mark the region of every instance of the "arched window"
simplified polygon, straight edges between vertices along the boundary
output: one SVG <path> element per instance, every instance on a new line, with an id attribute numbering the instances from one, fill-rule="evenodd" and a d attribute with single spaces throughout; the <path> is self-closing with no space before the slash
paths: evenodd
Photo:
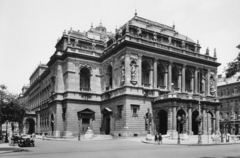
<path id="1" fill-rule="evenodd" d="M 174 90 L 179 91 L 180 90 L 179 79 L 180 76 L 179 71 L 177 68 L 178 67 L 173 67 L 172 70 L 172 81 Z"/>
<path id="2" fill-rule="evenodd" d="M 106 78 L 106 90 L 112 89 L 112 82 L 113 76 L 112 78 L 113 73 L 112 72 L 113 70 L 111 65 L 109 65 L 107 69 Z"/>
<path id="3" fill-rule="evenodd" d="M 149 63 L 147 61 L 143 61 L 142 64 L 142 85 L 146 87 L 150 87 L 151 83 L 150 82 L 150 70 L 151 72 L 150 68 L 151 68 Z"/>
<path id="4" fill-rule="evenodd" d="M 80 91 L 91 91 L 90 84 L 90 78 L 91 74 L 89 69 L 87 68 L 82 68 L 80 71 Z"/>
<path id="5" fill-rule="evenodd" d="M 165 78 L 165 74 L 166 72 L 165 68 L 162 64 L 158 64 L 157 67 L 157 84 L 159 88 L 164 89 L 166 88 L 164 82 L 166 82 L 164 76 Z"/>
<path id="6" fill-rule="evenodd" d="M 193 76 L 192 73 L 188 68 L 185 73 L 185 86 L 186 92 L 187 92 L 191 93 L 193 90 L 193 82 L 192 84 L 193 80 Z"/>

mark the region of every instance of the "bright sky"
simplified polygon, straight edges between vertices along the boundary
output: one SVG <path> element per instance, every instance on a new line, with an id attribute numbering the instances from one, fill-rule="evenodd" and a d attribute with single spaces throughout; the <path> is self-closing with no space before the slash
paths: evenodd
<path id="1" fill-rule="evenodd" d="M 218 69 L 218 74 L 222 73 L 227 62 L 233 61 L 236 57 L 239 51 L 236 47 L 240 42 L 240 0 L 146 0 L 55 0 L 0 0 L 0 84 L 4 84 L 8 87 L 8 91 L 15 93 L 20 93 L 23 86 L 29 84 L 29 78 L 39 63 L 47 63 L 54 52 L 57 39 L 62 36 L 64 29 L 69 30 L 72 26 L 73 30 L 88 31 L 92 22 L 94 27 L 101 22 L 108 30 L 114 32 L 115 28 L 124 24 L 134 16 L 135 8 L 137 8 L 138 16 L 170 26 L 175 22 L 176 29 L 179 33 L 187 36 L 195 41 L 199 40 L 202 55 L 208 46 L 210 51 L 210 56 L 213 56 L 213 51 L 216 47 L 218 60 L 222 64 Z"/>

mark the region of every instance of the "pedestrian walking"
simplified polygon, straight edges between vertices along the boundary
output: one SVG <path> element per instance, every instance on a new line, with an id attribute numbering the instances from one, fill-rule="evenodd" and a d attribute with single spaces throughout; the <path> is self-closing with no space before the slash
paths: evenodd
<path id="1" fill-rule="evenodd" d="M 160 138 L 161 134 L 157 133 L 155 136 L 155 142 L 159 143 L 158 144 L 159 146 L 160 142 Z"/>
<path id="2" fill-rule="evenodd" d="M 160 132 L 159 137 L 159 143 L 163 144 L 162 143 L 162 136 Z"/>

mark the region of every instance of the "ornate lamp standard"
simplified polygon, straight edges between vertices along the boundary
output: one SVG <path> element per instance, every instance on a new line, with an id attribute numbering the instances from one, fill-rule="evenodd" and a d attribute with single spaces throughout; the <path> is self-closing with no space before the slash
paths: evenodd
<path id="1" fill-rule="evenodd" d="M 198 135 L 198 143 L 196 144 L 202 144 L 201 131 L 201 125 L 202 119 L 201 110 L 200 105 L 201 107 L 200 98 L 200 94 L 199 97 L 199 114 L 197 118 L 196 119 L 196 123 L 197 121 L 199 126 Z"/>
<path id="2" fill-rule="evenodd" d="M 82 140 L 80 139 L 81 131 L 81 125 L 80 127 L 81 123 L 81 115 L 82 114 L 78 113 L 78 123 L 79 127 L 78 136 L 78 141 Z"/>

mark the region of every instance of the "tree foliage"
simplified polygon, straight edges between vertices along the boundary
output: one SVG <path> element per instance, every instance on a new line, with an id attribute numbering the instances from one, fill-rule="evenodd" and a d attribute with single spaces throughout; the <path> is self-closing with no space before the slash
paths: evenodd
<path id="1" fill-rule="evenodd" d="M 7 91 L 7 87 L 4 85 L 0 85 L 0 124 L 2 124 L 6 122 L 7 121 L 18 122 L 22 122 L 23 118 L 25 114 L 25 110 L 23 106 L 21 105 L 24 104 L 20 102 L 18 95 L 13 95 L 15 94 L 10 93 Z"/>
<path id="2" fill-rule="evenodd" d="M 235 58 L 233 62 L 231 62 L 227 63 L 227 67 L 225 69 L 226 77 L 229 78 L 233 76 L 237 73 L 240 72 L 240 52 L 239 52 L 237 57 Z M 237 48 L 240 49 L 240 45 L 238 45 Z"/>

